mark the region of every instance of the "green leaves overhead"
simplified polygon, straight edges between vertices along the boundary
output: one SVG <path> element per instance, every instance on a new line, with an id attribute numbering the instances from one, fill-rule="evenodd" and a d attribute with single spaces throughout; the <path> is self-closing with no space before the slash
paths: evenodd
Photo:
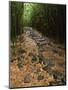
<path id="1" fill-rule="evenodd" d="M 23 27 L 23 17 L 22 19 L 23 11 L 23 3 L 19 2 L 10 2 L 10 13 L 11 11 L 10 17 L 11 21 L 10 19 L 11 23 L 11 33 L 10 31 L 11 40 L 14 42 L 19 34 L 21 34 Z"/>
<path id="2" fill-rule="evenodd" d="M 45 36 L 45 35 L 49 37 L 51 37 L 63 42 L 65 38 L 65 31 L 66 27 L 65 29 L 66 25 L 65 27 L 66 23 L 66 6 L 64 5 L 48 4 L 34 3 L 15 2 L 9 2 L 11 3 L 10 8 L 11 6 L 11 40 L 14 41 L 15 41 L 17 36 L 23 32 L 23 27 L 26 26 L 35 28 Z"/>
<path id="3" fill-rule="evenodd" d="M 32 22 L 32 20 L 33 8 L 35 5 L 32 3 L 24 3 L 24 11 L 23 18 L 24 22 L 23 22 L 25 27 L 26 26 L 27 26 L 31 24 Z"/>

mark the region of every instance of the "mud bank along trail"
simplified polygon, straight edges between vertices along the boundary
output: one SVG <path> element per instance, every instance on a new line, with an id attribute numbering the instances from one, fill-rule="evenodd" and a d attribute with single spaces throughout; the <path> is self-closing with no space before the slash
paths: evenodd
<path id="1" fill-rule="evenodd" d="M 57 44 L 53 42 L 53 41 L 46 37 L 43 37 L 40 33 L 35 30 L 34 30 L 30 27 L 24 27 L 24 30 L 25 32 L 17 38 L 17 42 L 16 40 L 14 47 L 12 43 L 10 45 L 11 54 L 10 55 L 10 84 L 11 84 L 10 86 L 11 88 L 16 87 L 22 87 L 39 86 L 43 86 L 60 85 L 65 85 L 65 49 L 63 45 Z"/>

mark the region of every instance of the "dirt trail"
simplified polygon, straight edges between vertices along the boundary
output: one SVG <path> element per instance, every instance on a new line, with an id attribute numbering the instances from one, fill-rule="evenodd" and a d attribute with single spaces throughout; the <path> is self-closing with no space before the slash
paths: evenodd
<path id="1" fill-rule="evenodd" d="M 65 85 L 65 50 L 63 46 L 59 44 L 53 43 L 49 38 L 45 37 L 44 37 L 39 33 L 35 30 L 34 30 L 30 27 L 25 27 L 24 30 L 25 32 L 20 36 L 18 38 L 15 44 L 15 47 L 11 46 L 13 45 L 11 44 L 10 43 L 11 47 L 10 64 L 10 86 L 11 88 L 16 87 L 22 87 L 39 86 L 48 86 L 53 85 L 51 86 L 56 85 Z"/>

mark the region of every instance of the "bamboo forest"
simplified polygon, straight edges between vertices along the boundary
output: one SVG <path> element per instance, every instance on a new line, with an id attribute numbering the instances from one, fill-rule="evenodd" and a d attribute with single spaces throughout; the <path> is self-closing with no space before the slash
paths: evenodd
<path id="1" fill-rule="evenodd" d="M 9 87 L 12 88 L 29 87 L 52 86 L 59 86 L 66 85 L 66 5 L 62 4 L 53 4 L 39 3 L 25 2 L 21 2 L 9 1 L 9 8 L 10 32 L 10 49 L 9 66 L 9 76 L 10 74 L 9 81 Z"/>

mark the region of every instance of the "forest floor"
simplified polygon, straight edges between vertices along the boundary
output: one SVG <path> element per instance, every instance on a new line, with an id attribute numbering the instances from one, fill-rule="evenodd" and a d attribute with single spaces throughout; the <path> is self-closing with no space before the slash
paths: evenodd
<path id="1" fill-rule="evenodd" d="M 12 43 L 10 43 L 10 53 L 11 51 L 10 56 L 10 88 L 24 87 L 41 86 L 50 86 L 61 85 L 65 85 L 66 82 L 65 77 L 65 48 L 64 46 L 53 42 L 53 41 L 46 37 L 43 37 L 40 33 L 35 30 L 31 30 L 33 29 L 30 27 L 25 27 L 24 30 L 25 32 L 17 38 L 17 40 L 14 45 L 14 47 Z"/>

